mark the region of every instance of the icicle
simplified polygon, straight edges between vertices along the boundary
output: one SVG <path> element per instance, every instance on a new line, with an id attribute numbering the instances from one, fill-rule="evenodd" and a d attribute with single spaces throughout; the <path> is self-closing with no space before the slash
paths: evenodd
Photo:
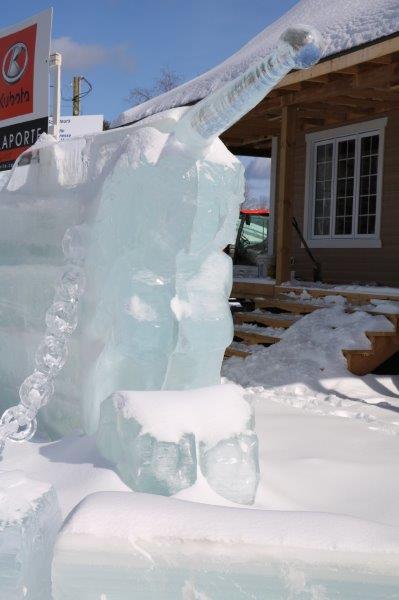
<path id="1" fill-rule="evenodd" d="M 188 144 L 196 143 L 202 145 L 206 145 L 229 128 L 262 100 L 283 77 L 293 69 L 309 68 L 320 59 L 322 52 L 322 43 L 320 35 L 317 30 L 304 26 L 287 29 L 282 35 L 275 49 L 271 53 L 249 68 L 241 75 L 195 105 L 183 118 L 178 125 L 176 135 L 182 141 Z"/>

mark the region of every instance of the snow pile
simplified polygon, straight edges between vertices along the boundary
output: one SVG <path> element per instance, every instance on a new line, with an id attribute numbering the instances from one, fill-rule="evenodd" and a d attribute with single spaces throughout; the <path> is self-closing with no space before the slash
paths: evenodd
<path id="1" fill-rule="evenodd" d="M 30 503 L 34 505 L 42 490 L 49 490 L 52 486 L 57 494 L 63 520 L 85 495 L 99 491 L 107 490 L 120 491 L 129 491 L 128 487 L 123 483 L 114 471 L 110 469 L 109 464 L 98 454 L 93 437 L 76 435 L 67 437 L 52 443 L 44 442 L 31 442 L 23 444 L 6 444 L 3 454 L 1 465 L 2 469 L 7 469 L 0 478 L 0 488 L 4 488 L 5 484 L 4 479 L 9 477 L 8 472 L 19 470 L 22 464 L 25 472 L 29 473 L 29 492 Z M 7 514 L 11 517 L 15 517 L 15 506 L 26 506 L 26 491 L 25 484 L 22 479 L 21 487 L 14 486 L 14 497 L 15 505 L 6 504 L 2 494 L 0 508 L 3 515 Z M 7 497 L 12 492 L 7 483 L 8 490 Z M 15 499 L 18 496 L 18 503 Z"/>
<path id="2" fill-rule="evenodd" d="M 238 332 L 256 333 L 262 335 L 281 338 L 285 335 L 285 328 L 269 327 L 263 327 L 258 325 L 254 323 L 246 323 L 244 324 L 235 326 L 235 334 Z"/>
<path id="3" fill-rule="evenodd" d="M 342 349 L 370 349 L 370 340 L 365 336 L 365 331 L 393 331 L 393 324 L 382 315 L 373 315 L 360 311 L 347 314 L 342 306 L 335 306 L 318 310 L 300 319 L 288 329 L 280 342 L 269 347 L 251 346 L 251 355 L 245 358 L 233 357 L 225 361 L 222 374 L 229 379 L 248 387 L 246 391 L 255 409 L 270 401 L 302 409 L 309 413 L 355 420 L 373 431 L 380 431 L 390 435 L 399 435 L 399 413 L 398 381 L 395 377 L 368 375 L 361 378 L 348 373 L 346 361 L 342 353 Z"/>
<path id="4" fill-rule="evenodd" d="M 236 381 L 245 386 L 260 385 L 269 388 L 286 388 L 297 384 L 312 388 L 320 378 L 343 376 L 347 375 L 346 362 L 341 350 L 354 348 L 367 349 L 371 348 L 369 339 L 365 335 L 365 331 L 393 331 L 393 325 L 382 315 L 370 315 L 361 311 L 349 314 L 340 306 L 330 308 L 320 309 L 302 318 L 291 326 L 284 334 L 282 339 L 279 343 L 254 353 L 245 360 L 234 356 L 225 362 L 223 374 L 230 379 Z"/>
<path id="5" fill-rule="evenodd" d="M 167 93 L 121 113 L 113 123 L 114 127 L 124 125 L 165 110 L 193 102 L 205 97 L 219 88 L 226 82 L 231 80 L 243 72 L 249 65 L 263 57 L 275 46 L 280 35 L 288 27 L 304 24 L 316 27 L 320 32 L 325 43 L 324 58 L 395 33 L 399 30 L 399 0 L 337 0 L 333 3 L 327 3 L 323 0 L 301 0 L 293 8 L 263 31 L 232 56 L 215 68 Z"/>
<path id="6" fill-rule="evenodd" d="M 240 546 L 248 544 L 273 549 L 277 547 L 289 549 L 334 551 L 338 553 L 345 552 L 389 553 L 399 563 L 399 529 L 346 516 L 315 512 L 267 511 L 214 506 L 186 502 L 176 499 L 143 494 L 110 492 L 91 494 L 81 502 L 64 526 L 57 543 L 56 552 L 74 548 L 78 550 L 119 549 L 133 553 L 137 552 L 137 544 L 148 539 L 159 545 L 192 541 L 221 543 Z"/>

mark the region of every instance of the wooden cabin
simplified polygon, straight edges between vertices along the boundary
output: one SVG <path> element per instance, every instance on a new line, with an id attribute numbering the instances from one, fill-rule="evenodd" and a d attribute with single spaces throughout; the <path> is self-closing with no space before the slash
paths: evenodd
<path id="1" fill-rule="evenodd" d="M 271 211 L 274 215 L 274 252 L 276 263 L 276 284 L 287 282 L 294 273 L 296 278 L 311 282 L 313 265 L 304 246 L 292 225 L 292 217 L 296 218 L 305 240 L 321 269 L 323 281 L 339 283 L 362 282 L 399 287 L 399 35 L 395 34 L 329 57 L 307 71 L 292 72 L 257 106 L 224 134 L 223 141 L 236 154 L 272 156 L 272 171 L 275 175 L 275 193 L 271 200 Z"/>
<path id="2" fill-rule="evenodd" d="M 160 96 L 124 112 L 114 121 L 113 126 L 125 125 L 170 108 L 193 104 L 236 76 L 275 47 L 282 32 L 289 27 L 305 24 L 317 27 L 325 43 L 323 59 L 310 70 L 291 72 L 252 110 L 223 135 L 222 139 L 235 155 L 272 157 L 272 183 L 270 193 L 271 230 L 269 253 L 274 259 L 277 285 L 294 277 L 306 281 L 313 280 L 313 265 L 306 248 L 306 244 L 321 267 L 322 281 L 344 283 L 355 282 L 399 287 L 399 169 L 397 165 L 399 147 L 399 0 L 379 0 L 350 3 L 346 0 L 335 0 L 333 8 L 326 10 L 325 0 L 300 0 L 294 7 L 224 62 L 206 73 Z M 301 240 L 291 224 L 294 216 L 306 242 Z"/>

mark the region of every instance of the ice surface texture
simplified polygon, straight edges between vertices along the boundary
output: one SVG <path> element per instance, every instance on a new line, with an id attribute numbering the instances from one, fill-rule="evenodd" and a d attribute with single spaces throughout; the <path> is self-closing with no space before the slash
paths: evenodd
<path id="1" fill-rule="evenodd" d="M 61 516 L 55 492 L 50 485 L 29 479 L 21 471 L 0 471 L 0 598 L 7 600 L 50 600 L 51 585 L 50 578 L 50 572 L 53 548 L 56 536 L 61 525 Z"/>
<path id="2" fill-rule="evenodd" d="M 242 504 L 253 504 L 259 480 L 258 439 L 254 431 L 247 431 L 226 439 L 221 439 L 214 447 L 207 448 L 205 444 L 200 444 L 200 463 L 201 469 L 210 486 L 222 496 L 234 502 Z"/>
<path id="3" fill-rule="evenodd" d="M 97 444 L 103 455 L 115 464 L 124 481 L 136 491 L 171 495 L 194 484 L 197 479 L 197 459 L 202 472 L 211 487 L 222 496 L 234 502 L 245 504 L 253 504 L 259 480 L 258 441 L 253 429 L 253 420 L 250 406 L 243 397 L 243 389 L 233 384 L 176 392 L 118 392 L 102 403 L 99 429 L 97 435 Z"/>
<path id="4" fill-rule="evenodd" d="M 67 228 L 83 225 L 89 237 L 86 264 L 86 292 L 79 308 L 79 325 L 72 337 L 68 359 L 56 382 L 55 398 L 41 411 L 41 429 L 56 437 L 80 428 L 92 433 L 97 429 L 100 403 L 117 389 L 180 389 L 218 384 L 224 349 L 232 340 L 233 329 L 227 300 L 231 287 L 231 263 L 221 248 L 234 240 L 236 219 L 243 194 L 243 171 L 241 165 L 217 139 L 202 154 L 174 141 L 173 130 L 186 109 L 177 109 L 139 125 L 64 143 L 46 145 L 39 149 L 40 161 L 14 169 L 7 187 L 0 193 L 0 278 L 1 284 L 0 339 L 0 373 L 2 409 L 17 402 L 18 387 L 35 366 L 35 353 L 45 329 L 45 314 L 51 304 L 63 262 L 61 242 Z"/>
<path id="5" fill-rule="evenodd" d="M 395 597 L 398 583 L 399 546 L 396 528 L 343 515 L 309 512 L 254 510 L 207 505 L 150 495 L 105 492 L 90 495 L 80 503 L 62 529 L 55 547 L 52 576 L 54 600 L 130 600 L 135 597 L 150 600 L 245 600 L 288 599 L 309 600 L 333 598 L 381 600 Z"/>

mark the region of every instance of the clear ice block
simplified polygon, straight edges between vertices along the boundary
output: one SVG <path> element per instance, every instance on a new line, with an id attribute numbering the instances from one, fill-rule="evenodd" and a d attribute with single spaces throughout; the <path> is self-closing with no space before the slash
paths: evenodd
<path id="1" fill-rule="evenodd" d="M 132 417 L 125 419 L 120 411 L 115 407 L 114 399 L 110 398 L 102 403 L 100 427 L 97 436 L 97 444 L 102 454 L 109 460 L 113 462 L 122 478 L 133 490 L 164 495 L 171 495 L 194 484 L 196 480 L 197 465 L 195 439 L 192 433 L 183 434 L 177 442 L 159 440 L 147 433 L 143 433 L 143 427 L 137 420 Z"/>
<path id="2" fill-rule="evenodd" d="M 222 440 L 212 447 L 207 448 L 205 444 L 200 444 L 200 464 L 202 472 L 210 486 L 223 497 L 240 504 L 253 504 L 260 477 L 258 454 L 258 439 L 255 433 L 250 430 L 230 438 Z"/>
<path id="3" fill-rule="evenodd" d="M 0 471 L 0 598 L 6 600 L 51 600 L 51 565 L 54 542 L 62 521 L 55 492 L 51 485 L 28 479 L 22 471 Z"/>
<path id="4" fill-rule="evenodd" d="M 249 600 L 328 600 L 337 599 L 388 600 L 397 596 L 399 556 L 397 533 L 392 527 L 336 514 L 220 507 L 145 494 L 104 492 L 90 495 L 82 501 L 65 524 L 56 541 L 52 573 L 54 600 Z"/>
<path id="5" fill-rule="evenodd" d="M 167 495 L 171 495 L 194 484 L 197 479 L 197 447 L 200 453 L 199 463 L 203 474 L 212 488 L 224 498 L 242 504 L 253 504 L 259 480 L 258 447 L 257 437 L 253 430 L 254 425 L 251 408 L 244 396 L 244 389 L 231 383 L 217 386 L 184 391 L 138 392 L 117 392 L 102 403 L 99 427 L 96 438 L 100 452 L 115 465 L 123 480 L 136 491 Z"/>

